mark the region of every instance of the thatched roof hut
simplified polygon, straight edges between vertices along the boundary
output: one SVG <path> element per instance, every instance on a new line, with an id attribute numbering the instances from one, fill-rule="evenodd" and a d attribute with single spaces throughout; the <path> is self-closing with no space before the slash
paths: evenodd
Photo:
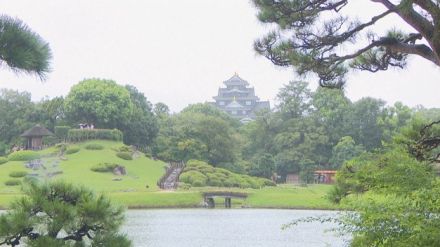
<path id="1" fill-rule="evenodd" d="M 43 145 L 42 137 L 46 136 L 50 136 L 54 134 L 53 133 L 38 124 L 36 125 L 30 129 L 29 129 L 19 136 L 26 138 L 27 140 L 26 145 L 26 149 L 42 149 Z"/>

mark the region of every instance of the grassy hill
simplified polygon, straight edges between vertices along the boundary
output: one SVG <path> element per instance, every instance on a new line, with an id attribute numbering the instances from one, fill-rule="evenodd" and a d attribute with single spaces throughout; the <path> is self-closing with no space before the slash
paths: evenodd
<path id="1" fill-rule="evenodd" d="M 120 158 L 116 155 L 118 151 L 123 145 L 122 143 L 111 141 L 94 140 L 67 146 L 68 149 L 73 147 L 79 148 L 79 152 L 58 156 L 59 148 L 53 147 L 37 152 L 42 157 L 41 159 L 43 166 L 36 170 L 25 168 L 25 161 L 10 161 L 0 165 L 0 196 L 10 196 L 20 192 L 20 186 L 9 186 L 5 185 L 6 181 L 11 180 L 23 180 L 23 178 L 13 178 L 9 175 L 14 172 L 23 171 L 27 172 L 29 177 L 34 177 L 40 180 L 45 181 L 60 179 L 77 184 L 80 184 L 100 192 L 112 193 L 117 192 L 150 192 L 159 190 L 156 184 L 157 180 L 163 175 L 165 163 L 160 161 L 155 161 L 140 153 L 135 154 L 133 160 L 125 160 Z M 116 164 L 125 167 L 127 175 L 123 176 L 117 176 L 110 172 L 105 173 L 92 171 L 91 168 L 103 163 Z M 89 150 L 85 148 L 91 144 L 102 147 L 102 150 Z"/>
<path id="2" fill-rule="evenodd" d="M 21 185 L 8 186 L 4 183 L 10 180 L 21 181 L 26 178 L 12 178 L 10 173 L 27 172 L 27 178 L 33 177 L 42 181 L 51 181 L 59 179 L 88 187 L 96 191 L 105 193 L 116 202 L 131 208 L 188 207 L 198 207 L 203 200 L 201 192 L 217 190 L 229 190 L 249 193 L 249 199 L 233 201 L 234 206 L 273 208 L 302 208 L 331 209 L 336 207 L 325 199 L 325 195 L 331 187 L 327 185 L 315 185 L 304 187 L 290 185 L 286 186 L 268 187 L 261 189 L 254 189 L 226 188 L 205 186 L 173 191 L 161 191 L 155 184 L 164 173 L 165 162 L 151 160 L 141 153 L 135 154 L 133 160 L 126 160 L 116 156 L 123 146 L 120 142 L 110 141 L 95 140 L 67 146 L 64 156 L 57 155 L 61 147 L 53 147 L 37 152 L 41 157 L 43 166 L 36 170 L 25 168 L 26 161 L 10 161 L 0 165 L 0 208 L 6 208 L 13 199 L 21 195 L 20 191 Z M 117 164 L 125 167 L 127 174 L 119 177 L 111 172 L 96 172 L 91 169 L 103 163 L 112 164 Z M 91 146 L 99 147 L 101 149 L 87 149 Z M 223 204 L 219 200 L 219 205 Z"/>

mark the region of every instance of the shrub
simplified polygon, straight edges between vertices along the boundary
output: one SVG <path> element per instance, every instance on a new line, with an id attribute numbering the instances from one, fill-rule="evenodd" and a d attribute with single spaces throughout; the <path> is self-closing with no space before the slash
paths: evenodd
<path id="1" fill-rule="evenodd" d="M 65 141 L 66 139 L 67 141 L 68 133 L 69 129 L 70 131 L 70 127 L 68 126 L 55 126 L 54 131 L 55 135 L 59 138 Z"/>
<path id="2" fill-rule="evenodd" d="M 131 153 L 129 152 L 117 152 L 116 155 L 118 157 L 125 160 L 132 160 L 133 158 Z"/>
<path id="3" fill-rule="evenodd" d="M 122 141 L 123 137 L 123 135 L 121 131 L 116 129 L 110 130 L 112 129 L 70 129 L 68 132 L 68 137 L 67 137 L 69 141 L 78 142 L 82 141 L 95 139 L 106 140 Z"/>
<path id="4" fill-rule="evenodd" d="M 16 151 L 12 153 L 8 156 L 9 161 L 28 161 L 40 158 L 40 156 L 37 152 L 29 150 L 23 150 L 19 151 Z"/>
<path id="5" fill-rule="evenodd" d="M 179 185 L 178 185 L 180 189 L 185 190 L 189 190 L 191 188 L 191 184 L 186 183 L 182 182 L 179 182 Z"/>
<path id="6" fill-rule="evenodd" d="M 85 149 L 90 150 L 100 150 L 104 149 L 104 146 L 101 145 L 96 143 L 91 143 L 87 145 L 86 144 Z"/>
<path id="7" fill-rule="evenodd" d="M 59 143 L 55 145 L 55 148 L 59 150 L 59 152 L 63 153 L 67 150 L 68 144 L 66 143 Z"/>
<path id="8" fill-rule="evenodd" d="M 25 177 L 28 173 L 25 171 L 14 171 L 10 173 L 9 176 L 14 178 L 18 178 Z"/>
<path id="9" fill-rule="evenodd" d="M 80 151 L 80 148 L 77 146 L 69 146 L 66 150 L 66 154 L 72 154 L 76 153 Z"/>
<path id="10" fill-rule="evenodd" d="M 129 146 L 124 145 L 124 146 L 119 147 L 117 151 L 120 152 L 132 152 L 132 148 Z"/>
<path id="11" fill-rule="evenodd" d="M 7 186 L 16 186 L 21 185 L 21 181 L 18 179 L 12 179 L 5 181 L 4 185 L 5 184 Z"/>
<path id="12" fill-rule="evenodd" d="M 190 171 L 186 172 L 183 172 L 180 176 L 179 178 L 182 182 L 190 184 L 194 186 L 201 186 L 205 186 L 208 178 L 205 175 L 198 171 Z M 197 185 L 196 184 L 197 181 Z"/>
<path id="13" fill-rule="evenodd" d="M 0 157 L 0 165 L 8 162 L 8 159 L 5 157 Z"/>
<path id="14" fill-rule="evenodd" d="M 106 172 L 113 172 L 114 169 L 118 166 L 119 166 L 118 164 L 110 163 L 99 163 L 99 164 L 92 167 L 91 168 L 92 171 L 97 172 L 105 173 Z"/>
<path id="15" fill-rule="evenodd" d="M 257 189 L 266 186 L 275 186 L 275 184 L 270 180 L 262 178 L 245 175 L 237 174 L 222 168 L 216 168 L 202 161 L 192 160 L 188 161 L 183 173 L 180 176 L 180 181 L 190 184 L 196 187 L 204 186 L 229 187 L 252 188 Z"/>

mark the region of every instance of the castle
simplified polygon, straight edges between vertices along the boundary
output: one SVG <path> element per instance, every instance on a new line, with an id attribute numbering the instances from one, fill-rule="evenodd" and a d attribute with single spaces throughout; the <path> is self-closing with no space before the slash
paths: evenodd
<path id="1" fill-rule="evenodd" d="M 233 117 L 240 119 L 241 122 L 245 123 L 251 121 L 255 118 L 255 113 L 261 110 L 265 109 L 270 110 L 270 105 L 269 101 L 260 101 L 259 97 L 255 96 L 255 91 L 253 87 L 248 87 L 249 83 L 241 78 L 240 78 L 236 72 L 231 78 L 223 82 L 227 88 L 219 88 L 217 96 L 213 97 L 215 101 L 211 103 Z"/>

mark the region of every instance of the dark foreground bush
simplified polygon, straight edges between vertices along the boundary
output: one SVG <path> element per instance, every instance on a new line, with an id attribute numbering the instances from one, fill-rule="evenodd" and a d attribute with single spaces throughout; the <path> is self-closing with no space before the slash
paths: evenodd
<path id="1" fill-rule="evenodd" d="M 10 154 L 9 155 L 8 157 L 9 161 L 28 161 L 40 158 L 40 156 L 37 152 L 29 150 L 22 150 L 20 151 L 16 151 Z"/>
<path id="2" fill-rule="evenodd" d="M 89 189 L 84 187 L 78 187 L 68 184 L 58 182 L 49 184 L 28 183 L 24 187 L 25 196 L 12 203 L 9 211 L 0 215 L 0 242 L 4 246 L 61 247 L 83 246 L 128 247 L 133 246 L 124 234 L 118 232 L 124 220 L 124 211 L 122 207 L 112 205 L 109 199 L 102 195 L 97 195 Z"/>
<path id="3" fill-rule="evenodd" d="M 131 152 L 118 152 L 116 153 L 117 157 L 118 157 L 125 160 L 131 160 L 133 159 L 132 154 Z"/>
<path id="4" fill-rule="evenodd" d="M 28 173 L 25 171 L 14 171 L 10 173 L 9 176 L 14 178 L 18 178 L 25 177 Z"/>

